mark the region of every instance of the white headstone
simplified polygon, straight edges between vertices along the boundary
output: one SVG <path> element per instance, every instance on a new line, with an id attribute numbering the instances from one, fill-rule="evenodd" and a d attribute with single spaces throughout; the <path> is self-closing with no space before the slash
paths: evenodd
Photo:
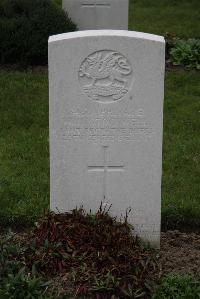
<path id="1" fill-rule="evenodd" d="M 79 30 L 84 30 L 105 29 L 119 29 L 128 30 L 128 12 L 129 0 L 63 0 L 62 4 L 63 8 L 67 12 L 69 16 L 78 26 Z"/>
<path id="2" fill-rule="evenodd" d="M 126 214 L 126 210 L 130 208 L 129 221 L 134 225 L 136 233 L 145 241 L 149 241 L 152 245 L 159 246 L 160 234 L 161 199 L 162 145 L 165 49 L 164 37 L 142 33 L 125 31 L 105 30 L 97 30 L 63 34 L 50 37 L 49 42 L 50 117 L 50 138 L 51 210 L 63 212 L 71 210 L 82 205 L 87 210 L 97 211 L 101 202 L 108 207 L 112 204 L 111 213 L 119 218 Z"/>

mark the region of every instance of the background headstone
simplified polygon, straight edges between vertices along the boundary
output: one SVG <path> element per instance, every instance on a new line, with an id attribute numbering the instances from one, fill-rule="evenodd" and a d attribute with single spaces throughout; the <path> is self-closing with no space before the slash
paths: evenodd
<path id="1" fill-rule="evenodd" d="M 78 25 L 79 30 L 84 30 L 105 29 L 119 29 L 128 30 L 128 12 L 129 0 L 63 0 L 62 5 L 64 10 L 68 13 L 70 18 Z"/>
<path id="2" fill-rule="evenodd" d="M 165 52 L 165 45 L 163 37 L 137 32 L 105 30 L 70 33 L 50 37 L 49 42 L 50 115 L 50 136 L 51 210 L 63 212 L 82 206 L 87 210 L 97 211 L 101 202 L 108 207 L 112 204 L 111 214 L 120 218 L 126 214 L 127 209 L 131 208 L 129 215 L 129 221 L 135 226 L 135 230 L 145 241 L 149 241 L 152 245 L 159 246 L 160 234 L 161 193 L 162 151 L 162 136 Z"/>

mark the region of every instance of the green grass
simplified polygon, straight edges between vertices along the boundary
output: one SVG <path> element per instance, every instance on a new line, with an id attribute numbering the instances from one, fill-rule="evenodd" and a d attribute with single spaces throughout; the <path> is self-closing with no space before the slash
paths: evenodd
<path id="1" fill-rule="evenodd" d="M 29 73 L 11 72 L 0 72 L 0 125 L 1 129 L 0 142 L 1 146 L 0 151 L 0 214 L 12 215 L 13 214 L 34 214 L 38 215 L 44 208 L 48 206 L 49 198 L 49 181 L 48 134 L 48 85 L 47 76 Z"/>
<path id="2" fill-rule="evenodd" d="M 169 275 L 167 276 L 162 278 L 160 285 L 156 287 L 156 288 L 153 295 L 152 294 L 152 299 L 200 299 L 200 281 L 196 279 L 189 275 Z"/>
<path id="3" fill-rule="evenodd" d="M 165 98 L 164 123 L 164 141 L 163 172 L 163 219 L 166 224 L 174 223 L 200 225 L 200 151 L 200 88 L 199 83 L 200 77 L 200 73 L 196 72 L 186 72 L 167 73 L 166 79 Z"/>
<path id="4" fill-rule="evenodd" d="M 0 71 L 0 125 L 1 129 L 0 142 L 0 216 L 6 215 L 10 220 L 14 214 L 39 215 L 49 206 L 49 167 L 48 144 L 48 84 L 47 75 L 28 72 L 10 72 Z M 190 72 L 179 71 L 166 73 L 164 124 L 164 142 L 162 207 L 163 223 L 169 227 L 176 225 L 200 225 L 200 156 L 199 152 L 200 146 L 200 88 L 199 84 L 200 72 Z"/>
<path id="5" fill-rule="evenodd" d="M 129 15 L 129 29 L 131 30 L 140 31 L 162 35 L 163 35 L 167 32 L 175 32 L 178 36 L 183 37 L 193 37 L 197 38 L 200 37 L 200 1 L 198 0 L 136 0 L 129 0 L 130 4 Z"/>

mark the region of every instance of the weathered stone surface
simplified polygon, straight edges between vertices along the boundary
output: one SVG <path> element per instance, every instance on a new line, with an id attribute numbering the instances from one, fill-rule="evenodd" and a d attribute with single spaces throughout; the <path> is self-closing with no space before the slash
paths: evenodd
<path id="1" fill-rule="evenodd" d="M 163 37 L 147 34 L 127 31 L 101 30 L 62 34 L 50 37 L 49 42 L 50 120 L 51 201 L 51 209 L 55 211 L 66 211 L 82 205 L 88 210 L 96 211 L 102 202 L 105 207 L 112 204 L 111 213 L 122 218 L 130 207 L 129 220 L 135 227 L 136 232 L 145 240 L 150 242 L 159 247 L 160 233 L 162 148 L 162 119 L 163 113 L 165 46 Z"/>
<path id="2" fill-rule="evenodd" d="M 84 30 L 105 29 L 113 29 L 128 30 L 128 12 L 129 0 L 63 0 L 62 5 L 64 10 L 68 13 L 71 18 L 78 26 L 79 30 Z"/>

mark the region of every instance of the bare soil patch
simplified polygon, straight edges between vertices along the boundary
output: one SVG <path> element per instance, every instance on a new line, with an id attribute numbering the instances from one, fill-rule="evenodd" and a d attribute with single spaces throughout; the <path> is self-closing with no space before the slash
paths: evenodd
<path id="1" fill-rule="evenodd" d="M 170 273 L 177 273 L 181 274 L 186 273 L 194 275 L 200 277 L 200 234 L 194 233 L 192 232 L 188 233 L 184 233 L 177 230 L 172 231 L 168 231 L 161 234 L 161 243 L 160 256 L 161 256 L 160 260 L 162 268 L 162 275 Z"/>

